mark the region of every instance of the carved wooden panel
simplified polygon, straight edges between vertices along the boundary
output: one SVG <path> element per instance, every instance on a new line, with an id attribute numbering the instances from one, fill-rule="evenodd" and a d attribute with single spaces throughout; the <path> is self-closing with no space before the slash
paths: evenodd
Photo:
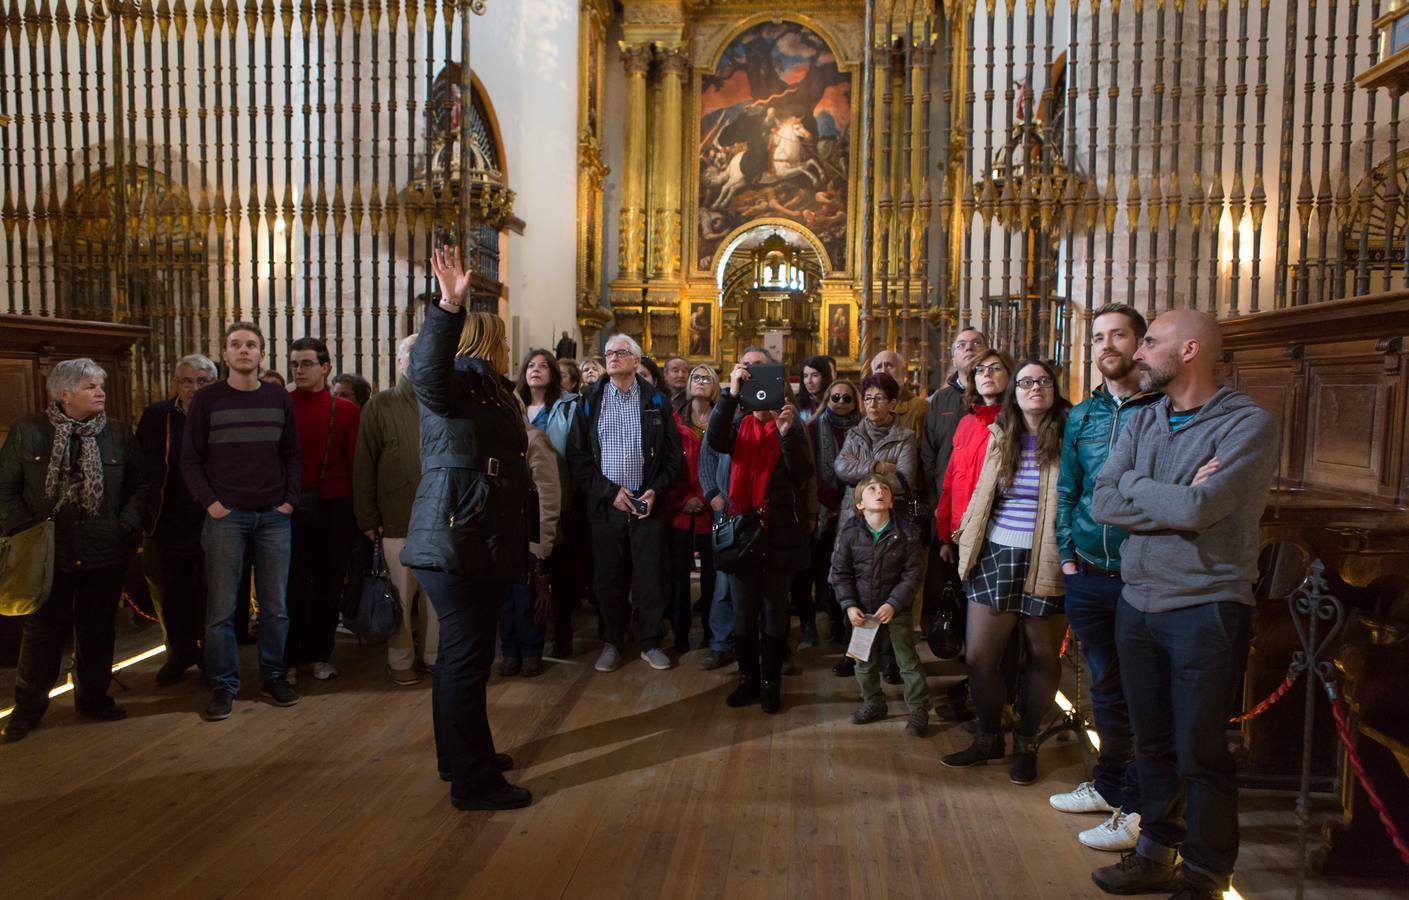
<path id="1" fill-rule="evenodd" d="M 1379 363 L 1313 367 L 1309 380 L 1306 469 L 1305 478 L 1308 485 L 1376 494 L 1385 477 L 1386 450 L 1389 444 L 1388 424 L 1392 398 Z"/>
<path id="2" fill-rule="evenodd" d="M 1244 367 L 1238 371 L 1234 383 L 1236 388 L 1246 394 L 1273 417 L 1281 438 L 1278 474 L 1284 484 L 1294 484 L 1301 480 L 1301 441 L 1303 429 L 1304 381 L 1298 364 L 1260 367 Z"/>
<path id="3" fill-rule="evenodd" d="M 0 357 L 0 446 L 4 441 L 11 423 L 32 413 L 36 407 L 38 396 L 34 360 L 8 357 Z"/>

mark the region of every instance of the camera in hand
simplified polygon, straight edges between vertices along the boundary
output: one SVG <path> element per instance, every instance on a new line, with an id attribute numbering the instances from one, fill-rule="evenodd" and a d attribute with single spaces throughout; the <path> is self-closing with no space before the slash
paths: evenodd
<path id="1" fill-rule="evenodd" d="M 740 405 L 747 411 L 776 411 L 784 409 L 786 395 L 786 368 L 780 364 L 763 363 L 748 366 L 749 378 L 740 384 Z"/>

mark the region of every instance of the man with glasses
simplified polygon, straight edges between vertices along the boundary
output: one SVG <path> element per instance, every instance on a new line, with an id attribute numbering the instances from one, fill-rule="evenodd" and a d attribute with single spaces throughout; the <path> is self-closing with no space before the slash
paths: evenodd
<path id="1" fill-rule="evenodd" d="M 1125 426 L 1140 410 L 1160 400 L 1160 393 L 1142 393 L 1134 356 L 1148 328 L 1143 315 L 1126 304 L 1110 304 L 1096 311 L 1091 324 L 1091 354 L 1104 382 L 1069 413 L 1063 440 L 1057 511 L 1057 538 L 1066 588 L 1066 608 L 1072 633 L 1080 640 L 1091 681 L 1092 713 L 1101 748 L 1092 776 L 1071 791 L 1050 797 L 1052 807 L 1067 813 L 1101 813 L 1109 819 L 1077 835 L 1082 844 L 1101 850 L 1122 852 L 1136 846 L 1140 820 L 1139 782 L 1134 760 L 1134 739 L 1117 656 L 1115 620 L 1122 588 L 1120 549 L 1127 536 L 1123 528 L 1099 524 L 1092 518 L 1092 503 L 1097 477 Z"/>
<path id="2" fill-rule="evenodd" d="M 953 440 L 958 424 L 968 412 L 964 399 L 973 362 L 988 348 L 986 337 L 980 330 L 969 326 L 958 333 L 950 348 L 953 371 L 943 385 L 929 397 L 927 411 L 920 433 L 920 459 L 926 508 L 932 510 L 937 507 L 944 477 L 953 448 Z M 945 540 L 931 542 L 925 578 L 924 597 L 941 598 L 948 584 L 958 591 L 958 579 L 954 563 L 942 557 Z M 940 701 L 938 709 L 941 715 L 950 720 L 963 719 L 970 717 L 967 705 L 967 678 L 951 687 Z M 963 629 L 967 603 L 958 602 L 955 610 L 957 627 Z"/>
<path id="3" fill-rule="evenodd" d="M 156 674 L 156 685 L 164 686 L 176 683 L 188 668 L 201 663 L 200 637 L 203 626 L 205 602 L 204 564 L 200 538 L 206 511 L 192 496 L 180 471 L 182 439 L 190 401 L 197 391 L 218 380 L 216 364 L 202 354 L 182 356 L 175 367 L 173 397 L 145 408 L 135 433 L 148 469 L 149 494 L 144 524 L 143 570 L 165 638 L 166 660 Z"/>
<path id="4" fill-rule="evenodd" d="M 638 630 L 642 658 L 655 670 L 671 669 L 673 662 L 659 646 L 661 621 L 666 609 L 667 522 L 656 501 L 674 484 L 683 466 L 682 452 L 673 415 L 661 394 L 636 372 L 642 349 L 631 337 L 617 333 L 605 343 L 606 377 L 588 387 L 576 411 L 567 454 L 573 475 L 585 498 L 592 534 L 595 585 L 605 644 L 595 665 L 597 672 L 609 672 L 619 668 L 629 610 L 627 606 L 627 574 L 630 570 L 639 611 Z"/>

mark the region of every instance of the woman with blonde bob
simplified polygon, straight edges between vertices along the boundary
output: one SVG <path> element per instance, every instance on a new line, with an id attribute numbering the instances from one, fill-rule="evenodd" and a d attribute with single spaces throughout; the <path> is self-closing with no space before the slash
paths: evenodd
<path id="1" fill-rule="evenodd" d="M 504 322 L 495 315 L 465 312 L 462 304 L 471 280 L 454 248 L 439 248 L 430 261 L 440 286 L 439 299 L 428 304 L 424 324 L 412 352 L 409 374 L 419 405 L 422 473 L 401 558 L 425 589 L 439 620 L 440 645 L 433 681 L 433 716 L 440 777 L 451 783 L 450 802 L 460 810 L 498 810 L 520 808 L 532 802 L 530 793 L 505 781 L 502 772 L 512 768 L 512 759 L 496 752 L 487 717 L 486 686 L 495 653 L 495 639 L 501 603 L 508 585 L 523 580 L 528 566 L 528 535 L 525 509 L 530 483 L 524 410 L 504 376 L 510 356 Z"/>

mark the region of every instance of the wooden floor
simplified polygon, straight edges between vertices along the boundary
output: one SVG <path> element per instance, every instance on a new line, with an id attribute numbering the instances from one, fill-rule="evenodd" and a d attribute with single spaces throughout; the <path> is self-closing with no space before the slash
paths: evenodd
<path id="1" fill-rule="evenodd" d="M 511 778 L 535 792 L 532 808 L 501 814 L 456 812 L 435 772 L 428 684 L 397 688 L 385 677 L 384 652 L 345 641 L 337 652 L 344 676 L 324 684 L 301 678 L 302 703 L 284 710 L 254 700 L 254 685 L 247 685 L 229 721 L 206 724 L 197 715 L 208 696 L 195 676 L 172 688 L 151 688 L 158 657 L 126 672 L 128 720 L 110 725 L 78 722 L 68 696 L 57 701 L 42 727 L 21 743 L 0 747 L 0 894 L 11 897 L 140 897 L 833 898 L 1096 898 L 1088 871 L 1117 857 L 1081 848 L 1074 835 L 1100 819 L 1052 811 L 1046 797 L 1081 780 L 1084 768 L 1075 742 L 1048 744 L 1040 754 L 1041 781 L 1030 788 L 1010 784 L 1003 765 L 954 772 L 937 764 L 939 755 L 968 744 L 963 729 L 945 723 L 921 741 L 903 736 L 903 706 L 894 687 L 890 720 L 858 728 L 847 721 L 857 693 L 854 680 L 832 677 L 832 648 L 802 649 L 803 676 L 785 679 L 785 711 L 777 717 L 723 706 L 733 675 L 697 671 L 698 650 L 674 670 L 658 674 L 634 656 L 613 675 L 592 672 L 596 644 L 579 639 L 579 657 L 551 665 L 541 678 L 491 681 L 491 719 L 500 749 L 512 752 L 519 766 Z M 1245 802 L 1244 845 L 1236 886 L 1248 898 L 1294 896 L 1295 833 L 1290 800 L 1279 796 Z M 1365 898 L 1389 895 L 1370 886 L 1315 885 L 1309 896 Z M 245 647 L 245 673 L 253 671 L 253 648 Z"/>

